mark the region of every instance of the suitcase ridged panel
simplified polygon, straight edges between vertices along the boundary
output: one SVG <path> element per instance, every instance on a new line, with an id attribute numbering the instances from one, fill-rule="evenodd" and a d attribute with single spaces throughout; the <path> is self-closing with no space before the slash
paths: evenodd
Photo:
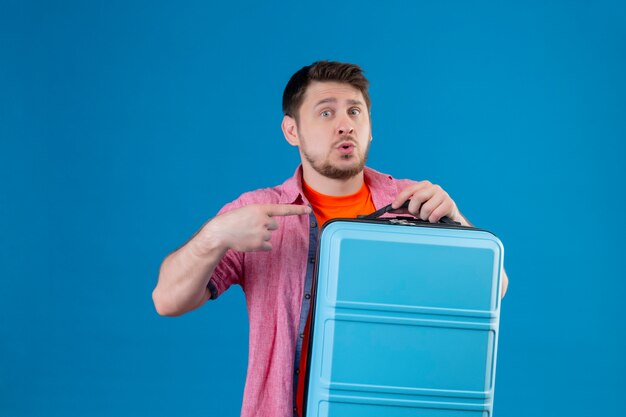
<path id="1" fill-rule="evenodd" d="M 308 377 L 306 416 L 337 417 L 354 415 L 417 416 L 489 416 L 492 409 L 499 313 L 500 272 L 502 265 L 503 249 L 498 239 L 490 233 L 473 229 L 456 229 L 405 226 L 347 221 L 333 221 L 324 228 L 321 236 Z"/>

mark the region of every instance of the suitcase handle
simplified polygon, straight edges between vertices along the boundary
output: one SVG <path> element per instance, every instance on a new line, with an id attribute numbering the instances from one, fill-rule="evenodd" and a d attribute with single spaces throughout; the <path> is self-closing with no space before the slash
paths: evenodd
<path id="1" fill-rule="evenodd" d="M 381 208 L 381 209 L 377 210 L 370 214 L 366 215 L 361 215 L 357 216 L 357 218 L 366 220 L 371 219 L 375 219 L 381 216 L 386 213 L 401 209 L 408 209 L 409 204 L 411 200 L 406 200 L 403 205 L 396 209 L 392 209 L 392 205 L 390 204 Z M 459 225 L 462 223 L 457 222 L 446 216 L 443 216 L 439 221 L 439 223 L 455 225 Z M 417 218 L 418 221 L 427 222 Z"/>

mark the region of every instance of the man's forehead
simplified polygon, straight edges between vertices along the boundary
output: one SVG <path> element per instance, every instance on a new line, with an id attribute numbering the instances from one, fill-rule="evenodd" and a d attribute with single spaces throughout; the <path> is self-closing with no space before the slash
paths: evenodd
<path id="1" fill-rule="evenodd" d="M 359 102 L 364 104 L 364 98 L 360 90 L 347 83 L 336 82 L 332 81 L 327 82 L 313 81 L 307 88 L 304 97 L 304 102 L 314 106 L 321 101 L 326 102 L 331 102 L 332 100 L 339 101 Z"/>

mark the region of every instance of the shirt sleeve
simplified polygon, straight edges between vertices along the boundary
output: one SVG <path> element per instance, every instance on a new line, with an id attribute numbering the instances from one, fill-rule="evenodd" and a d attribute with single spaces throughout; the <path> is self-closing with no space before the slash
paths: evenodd
<path id="1" fill-rule="evenodd" d="M 395 179 L 394 181 L 396 186 L 397 192 L 398 193 L 400 192 L 407 187 L 416 183 L 417 181 L 412 180 L 408 179 Z"/>

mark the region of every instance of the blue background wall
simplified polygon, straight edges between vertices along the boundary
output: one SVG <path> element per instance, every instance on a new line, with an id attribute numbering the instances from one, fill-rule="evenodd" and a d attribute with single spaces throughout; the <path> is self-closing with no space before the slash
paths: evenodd
<path id="1" fill-rule="evenodd" d="M 242 291 L 234 287 L 219 300 L 180 318 L 159 318 L 150 300 L 162 257 L 182 243 L 225 203 L 247 190 L 279 183 L 292 173 L 298 161 L 296 150 L 285 143 L 280 130 L 282 89 L 293 71 L 320 58 L 349 61 L 362 65 L 372 84 L 374 139 L 369 166 L 398 176 L 441 183 L 472 222 L 497 234 L 504 242 L 511 285 L 502 310 L 495 411 L 499 416 L 554 416 L 625 415 L 626 371 L 624 253 L 626 174 L 626 7 L 624 2 L 394 2 L 329 2 L 302 4 L 271 2 L 179 2 L 175 5 L 149 1 L 43 2 L 2 1 L 0 13 L 0 416 L 233 416 L 239 413 L 247 362 L 247 319 Z"/>

